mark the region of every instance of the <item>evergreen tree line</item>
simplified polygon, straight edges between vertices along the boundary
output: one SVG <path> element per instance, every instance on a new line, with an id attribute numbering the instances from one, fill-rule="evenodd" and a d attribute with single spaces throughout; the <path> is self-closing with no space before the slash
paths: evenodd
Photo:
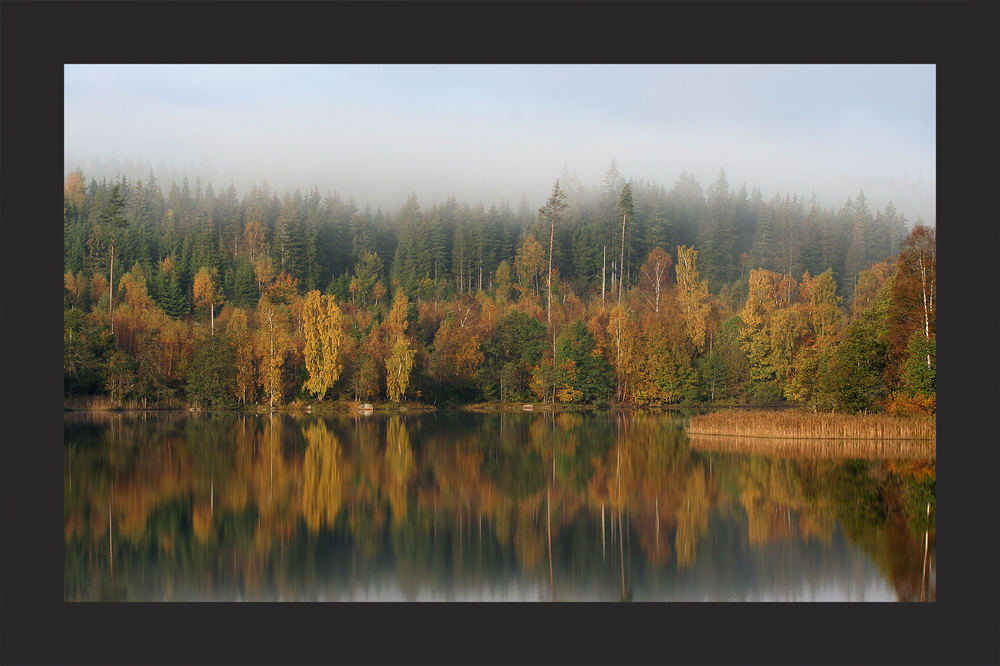
<path id="1" fill-rule="evenodd" d="M 723 171 L 706 191 L 687 173 L 669 191 L 657 184 L 624 180 L 613 163 L 600 191 L 589 191 L 565 174 L 542 209 L 461 203 L 454 196 L 424 212 L 413 194 L 395 215 L 316 191 L 279 195 L 257 185 L 241 198 L 232 185 L 220 193 L 183 180 L 164 193 L 151 173 L 147 181 L 86 182 L 79 171 L 66 180 L 64 216 L 65 320 L 65 388 L 68 395 L 106 394 L 116 403 L 229 405 L 333 397 L 424 401 L 535 400 L 562 402 L 664 404 L 699 401 L 799 401 L 817 408 L 922 410 L 934 392 L 934 232 L 918 222 L 912 229 L 891 204 L 872 213 L 862 191 L 835 212 L 793 196 L 763 198 L 758 189 L 731 191 Z M 866 378 L 846 379 L 852 366 Z M 877 355 L 863 363 L 851 353 Z"/>

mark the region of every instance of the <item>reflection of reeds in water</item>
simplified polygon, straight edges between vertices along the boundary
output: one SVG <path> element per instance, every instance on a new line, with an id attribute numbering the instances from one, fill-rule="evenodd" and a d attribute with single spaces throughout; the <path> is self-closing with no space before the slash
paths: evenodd
<path id="1" fill-rule="evenodd" d="M 782 457 L 823 459 L 830 458 L 891 459 L 924 460 L 935 459 L 936 447 L 934 440 L 884 439 L 880 440 L 850 439 L 822 439 L 722 436 L 691 434 L 690 439 L 691 448 L 695 450 L 770 455 L 778 455 Z"/>
<path id="2" fill-rule="evenodd" d="M 691 417 L 689 429 L 690 434 L 707 435 L 728 435 L 745 437 L 760 437 L 830 439 L 889 440 L 901 439 L 916 440 L 934 440 L 936 436 L 936 420 L 932 417 L 912 417 L 904 418 L 881 415 L 818 414 L 809 412 L 760 410 L 744 411 L 728 410 Z"/>

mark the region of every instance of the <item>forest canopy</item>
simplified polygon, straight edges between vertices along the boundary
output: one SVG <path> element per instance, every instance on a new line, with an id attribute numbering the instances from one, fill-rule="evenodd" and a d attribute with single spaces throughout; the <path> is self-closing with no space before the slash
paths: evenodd
<path id="1" fill-rule="evenodd" d="M 67 401 L 98 396 L 113 406 L 193 406 L 223 408 L 334 400 L 448 403 L 537 401 L 570 404 L 796 403 L 823 410 L 933 413 L 935 400 L 936 241 L 934 227 L 908 220 L 890 204 L 873 212 L 862 190 L 834 210 L 793 195 L 772 195 L 729 185 L 723 170 L 707 188 L 685 173 L 671 187 L 623 177 L 613 162 L 600 188 L 588 189 L 565 173 L 540 206 L 459 202 L 455 195 L 426 207 L 412 193 L 399 211 L 385 211 L 316 190 L 278 194 L 264 183 L 242 193 L 182 179 L 162 188 L 152 173 L 144 180 L 87 181 L 79 170 L 67 176 L 64 194 L 64 389 Z"/>

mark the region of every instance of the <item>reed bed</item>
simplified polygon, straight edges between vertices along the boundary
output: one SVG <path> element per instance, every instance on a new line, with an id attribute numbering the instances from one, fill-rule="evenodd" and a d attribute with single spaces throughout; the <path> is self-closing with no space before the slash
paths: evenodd
<path id="1" fill-rule="evenodd" d="M 778 456 L 783 458 L 816 459 L 920 460 L 924 461 L 936 459 L 936 443 L 932 440 L 900 439 L 866 440 L 862 439 L 824 439 L 718 436 L 694 434 L 690 436 L 691 448 L 698 451 Z"/>
<path id="2" fill-rule="evenodd" d="M 736 436 L 747 438 L 758 437 L 793 439 L 880 440 L 936 440 L 936 421 L 934 417 L 926 416 L 902 417 L 883 415 L 857 414 L 832 414 L 816 413 L 793 410 L 727 410 L 691 417 L 689 433 L 693 435 Z"/>
<path id="3" fill-rule="evenodd" d="M 118 407 L 108 396 L 98 395 L 90 396 L 68 396 L 64 398 L 64 409 L 73 410 L 108 410 Z"/>
<path id="4" fill-rule="evenodd" d="M 112 400 L 108 395 L 90 395 L 88 396 L 70 396 L 64 397 L 64 410 L 79 411 L 135 410 L 166 410 L 186 409 L 186 404 L 174 398 L 167 397 L 157 401 L 146 401 L 136 400 L 121 402 Z"/>

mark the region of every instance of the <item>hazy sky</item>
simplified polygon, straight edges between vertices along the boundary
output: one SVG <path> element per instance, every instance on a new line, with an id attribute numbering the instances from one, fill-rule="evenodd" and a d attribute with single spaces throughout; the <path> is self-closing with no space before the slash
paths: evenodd
<path id="1" fill-rule="evenodd" d="M 183 170 L 212 180 L 217 189 L 233 180 L 240 189 L 265 179 L 277 190 L 313 188 L 396 207 L 413 190 L 426 205 L 453 193 L 461 200 L 518 202 L 523 194 L 536 207 L 566 168 L 587 185 L 598 185 L 614 158 L 625 178 L 642 178 L 671 187 L 682 170 L 690 171 L 706 187 L 723 166 L 731 186 L 758 186 L 765 195 L 815 193 L 837 205 L 861 187 L 876 201 L 891 195 L 906 214 L 933 217 L 935 169 L 935 71 L 933 65 L 761 66 L 586 65 L 446 66 L 402 65 L 239 66 L 199 65 L 66 65 L 65 70 L 65 168 L 127 160 Z"/>

